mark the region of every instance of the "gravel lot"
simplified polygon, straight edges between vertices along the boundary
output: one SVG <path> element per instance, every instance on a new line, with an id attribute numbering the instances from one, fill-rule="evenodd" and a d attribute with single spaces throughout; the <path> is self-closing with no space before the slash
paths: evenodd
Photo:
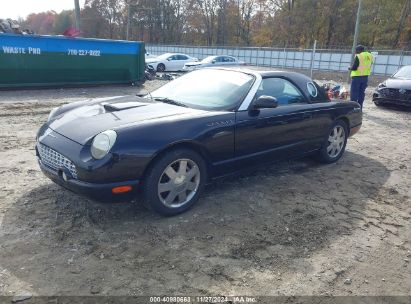
<path id="1" fill-rule="evenodd" d="M 310 159 L 285 162 L 218 181 L 209 186 L 197 205 L 187 213 L 171 218 L 164 218 L 145 210 L 139 203 L 102 204 L 64 190 L 44 177 L 38 167 L 34 150 L 36 131 L 47 118 L 48 112 L 57 105 L 78 100 L 137 93 L 137 87 L 112 86 L 92 88 L 49 90 L 0 91 L 0 295 L 11 296 L 24 293 L 33 295 L 255 295 L 411 295 L 411 164 L 411 113 L 396 109 L 376 108 L 367 96 L 362 130 L 349 141 L 346 154 L 337 164 L 321 165 Z M 146 90 L 161 85 L 161 80 L 146 83 Z"/>

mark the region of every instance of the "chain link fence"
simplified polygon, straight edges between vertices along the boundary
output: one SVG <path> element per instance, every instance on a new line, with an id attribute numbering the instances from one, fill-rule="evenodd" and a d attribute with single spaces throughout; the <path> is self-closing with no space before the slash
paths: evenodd
<path id="1" fill-rule="evenodd" d="M 154 55 L 159 55 L 165 53 L 182 53 L 202 59 L 208 56 L 219 55 L 230 55 L 236 57 L 241 61 L 245 61 L 248 65 L 280 68 L 308 70 L 315 71 L 324 71 L 347 72 L 351 62 L 351 50 L 345 49 L 313 49 L 256 47 L 217 47 L 195 46 L 171 45 L 157 45 L 147 44 L 146 48 L 148 52 Z M 372 68 L 372 74 L 384 76 L 392 75 L 402 66 L 407 65 L 411 65 L 411 51 L 393 50 L 371 50 L 374 54 L 375 58 Z"/>

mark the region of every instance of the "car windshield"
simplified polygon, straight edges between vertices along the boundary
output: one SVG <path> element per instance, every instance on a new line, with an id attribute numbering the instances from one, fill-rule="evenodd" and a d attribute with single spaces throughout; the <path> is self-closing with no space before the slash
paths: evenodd
<path id="1" fill-rule="evenodd" d="M 216 60 L 216 56 L 210 56 L 205 58 L 200 62 L 207 63 L 211 63 L 215 58 Z"/>
<path id="2" fill-rule="evenodd" d="M 411 81 L 411 66 L 404 66 L 396 72 L 393 76 L 393 77 L 397 78 L 406 79 L 410 79 Z"/>
<path id="3" fill-rule="evenodd" d="M 205 70 L 197 70 L 182 76 L 172 81 L 160 88 L 152 92 L 150 97 L 159 100 L 170 100 L 188 107 L 207 110 L 234 110 L 244 98 L 250 89 L 254 81 L 254 76 L 242 72 L 210 69 Z"/>

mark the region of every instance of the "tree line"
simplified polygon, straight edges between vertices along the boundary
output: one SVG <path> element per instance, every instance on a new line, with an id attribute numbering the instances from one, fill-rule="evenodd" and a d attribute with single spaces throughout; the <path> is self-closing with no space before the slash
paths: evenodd
<path id="1" fill-rule="evenodd" d="M 142 40 L 147 43 L 164 44 L 213 45 L 248 46 L 311 47 L 315 39 L 321 48 L 345 47 L 352 44 L 358 0 L 86 0 L 85 5 L 81 11 L 81 32 L 83 37 L 90 37 L 116 39 L 126 39 L 128 19 L 129 21 L 129 40 Z M 368 46 L 376 48 L 411 49 L 411 0 L 364 0 L 361 17 L 359 42 Z M 30 15 L 24 20 L 20 21 L 24 26 L 40 34 L 62 34 L 65 29 L 74 26 L 74 13 L 71 9 L 58 13 L 51 11 Z"/>

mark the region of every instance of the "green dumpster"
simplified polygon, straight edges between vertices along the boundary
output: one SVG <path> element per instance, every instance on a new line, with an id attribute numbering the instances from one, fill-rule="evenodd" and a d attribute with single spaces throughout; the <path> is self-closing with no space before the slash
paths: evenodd
<path id="1" fill-rule="evenodd" d="M 145 59 L 144 43 L 114 40 L 60 37 L 59 36 L 18 35 L 10 34 L 0 34 L 0 88 L 31 87 L 40 86 L 45 87 L 75 85 L 111 84 L 118 83 L 136 83 L 144 81 Z"/>

